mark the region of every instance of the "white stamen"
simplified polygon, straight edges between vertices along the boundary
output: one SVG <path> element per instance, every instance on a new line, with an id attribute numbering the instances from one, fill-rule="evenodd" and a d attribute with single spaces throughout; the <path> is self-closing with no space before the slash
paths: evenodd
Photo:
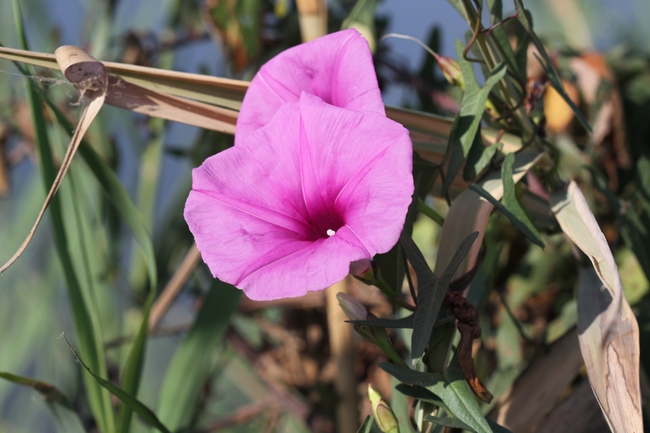
<path id="1" fill-rule="evenodd" d="M 333 230 L 331 229 L 329 229 L 326 231 L 327 235 L 331 237 L 331 236 L 335 235 L 336 232 Z"/>

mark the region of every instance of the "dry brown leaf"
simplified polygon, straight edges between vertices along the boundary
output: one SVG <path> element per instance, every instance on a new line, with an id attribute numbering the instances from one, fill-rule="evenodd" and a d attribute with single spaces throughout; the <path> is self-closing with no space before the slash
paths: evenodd
<path id="1" fill-rule="evenodd" d="M 508 428 L 514 433 L 527 433 L 553 408 L 557 400 L 576 377 L 583 362 L 578 346 L 576 329 L 570 331 L 551 346 L 548 351 L 537 358 L 519 377 L 513 386 L 506 394 L 497 408 L 488 415 L 500 424 Z"/>
<path id="2" fill-rule="evenodd" d="M 593 423 L 599 421 L 602 426 L 608 430 L 608 427 L 591 388 L 588 380 L 583 380 L 570 395 L 554 408 L 542 422 L 535 433 L 592 433 Z"/>
<path id="3" fill-rule="evenodd" d="M 581 93 L 588 105 L 592 106 L 597 103 L 597 93 L 601 82 L 608 82 L 612 85 L 609 93 L 599 107 L 598 112 L 594 114 L 592 141 L 595 146 L 605 146 L 612 153 L 618 167 L 627 168 L 631 163 L 626 144 L 626 135 L 624 121 L 624 116 L 621 96 L 615 84 L 615 76 L 603 55 L 595 52 L 588 52 L 571 59 L 569 63 L 570 68 L 577 78 L 577 82 Z"/>
<path id="4" fill-rule="evenodd" d="M 29 244 L 48 206 L 58 189 L 87 130 L 103 105 L 105 100 L 108 83 L 106 71 L 102 63 L 93 58 L 83 51 L 75 47 L 64 46 L 57 49 L 56 56 L 57 61 L 66 78 L 77 87 L 85 98 L 89 101 L 83 112 L 65 155 L 60 168 L 34 224 L 26 238 L 14 255 L 0 268 L 0 274 L 3 272 L 17 260 Z"/>
<path id="5" fill-rule="evenodd" d="M 588 256 L 593 265 L 593 269 L 581 269 L 578 296 L 578 322 L 580 346 L 591 385 L 609 425 L 613 432 L 639 433 L 643 431 L 639 377 L 639 333 L 637 321 L 623 294 L 622 285 L 616 264 L 606 240 L 576 183 L 572 181 L 566 188 L 551 194 L 552 209 L 565 235 Z"/>

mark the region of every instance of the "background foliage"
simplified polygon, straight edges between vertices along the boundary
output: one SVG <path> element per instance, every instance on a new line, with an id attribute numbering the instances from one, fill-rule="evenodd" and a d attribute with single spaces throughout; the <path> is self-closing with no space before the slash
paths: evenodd
<path id="1" fill-rule="evenodd" d="M 0 431 L 147 431 L 158 421 L 171 431 L 337 431 L 334 367 L 328 336 L 337 330 L 327 323 L 322 295 L 269 305 L 248 303 L 236 290 L 213 280 L 202 265 L 185 282 L 183 291 L 145 345 L 143 338 L 152 294 L 159 293 L 182 263 L 193 242 L 180 213 L 190 186 L 190 170 L 208 156 L 233 144 L 230 136 L 135 114 L 106 106 L 92 125 L 85 151 L 83 146 L 46 218 L 24 256 L 0 278 L 0 369 L 7 380 L 0 382 Z M 640 324 L 642 391 L 648 390 L 644 372 L 650 368 L 650 299 L 648 293 L 650 270 L 650 127 L 650 72 L 646 28 L 635 19 L 645 6 L 629 1 L 616 18 L 626 24 L 606 33 L 607 2 L 596 8 L 576 0 L 561 8 L 550 2 L 529 2 L 535 27 L 547 47 L 568 95 L 580 108 L 595 131 L 591 136 L 557 94 L 547 89 L 542 105 L 527 107 L 531 116 L 540 120 L 560 176 L 578 181 L 615 254 L 626 296 Z M 529 243 L 503 211 L 491 216 L 484 240 L 485 253 L 467 297 L 479 309 L 482 334 L 472 353 L 478 373 L 496 400 L 480 409 L 516 431 L 555 431 L 568 409 L 580 407 L 585 416 L 572 432 L 608 429 L 585 378 L 573 328 L 577 320 L 575 259 L 547 205 L 536 194 L 534 179 L 529 178 L 511 190 L 510 203 L 521 203 L 545 249 Z M 49 53 L 72 40 L 99 59 L 248 79 L 266 59 L 301 41 L 298 8 L 288 0 L 87 2 L 78 5 L 31 0 L 20 3 L 27 39 L 21 40 L 12 2 L 0 2 L 0 43 Z M 43 200 L 45 188 L 61 160 L 72 128 L 64 120 L 78 118 L 77 93 L 59 76 L 43 70 L 28 70 L 29 83 L 10 62 L 0 62 L 0 262 L 4 262 L 22 242 Z M 351 24 L 368 31 L 376 45 L 375 60 L 381 86 L 407 108 L 454 116 L 463 102 L 460 89 L 447 83 L 431 56 L 422 51 L 419 70 L 407 69 L 393 43 L 379 38 L 390 29 L 391 18 L 376 1 L 329 1 L 329 32 Z M 369 381 L 391 402 L 404 432 L 411 430 L 405 419 L 406 395 L 393 391 L 390 377 L 378 366 L 385 358 L 375 346 L 357 338 L 352 366 L 356 375 L 353 391 L 362 396 Z M 447 214 L 447 199 L 426 198 L 433 179 L 421 177 L 422 214 L 412 217 L 413 239 L 432 268 L 439 252 L 440 225 L 429 217 Z M 114 416 L 117 408 L 134 407 L 134 402 L 121 403 L 82 369 L 60 335 L 63 331 L 93 372 L 133 394 L 153 412 Z M 349 290 L 378 316 L 388 316 L 392 307 L 377 289 L 354 282 Z M 476 123 L 456 138 L 467 156 L 486 105 L 482 101 L 462 108 L 476 113 Z M 385 263 L 402 263 L 389 257 L 379 262 L 386 282 L 401 289 L 405 267 L 389 270 Z M 410 353 L 411 331 L 400 329 L 393 334 L 398 351 Z M 466 78 L 465 96 L 494 84 L 503 75 L 473 83 Z M 425 43 L 437 53 L 446 35 L 433 26 Z M 491 153 L 475 173 L 461 172 L 469 182 L 485 168 L 497 168 Z M 43 86 L 54 107 L 38 108 L 41 95 L 29 85 Z M 467 185 L 437 181 L 434 188 L 448 188 L 452 198 Z M 503 37 L 521 37 L 519 26 L 505 22 Z M 527 80 L 543 76 L 528 55 Z M 481 68 L 460 61 L 463 73 L 481 76 Z M 441 341 L 453 335 L 444 326 L 434 329 Z M 458 371 L 446 370 L 444 380 L 454 384 Z M 422 173 L 433 173 L 433 167 L 422 161 Z M 504 18 L 515 8 L 505 1 Z M 484 117 L 496 130 L 504 125 Z M 546 392 L 546 401 L 532 399 Z M 370 413 L 365 400 L 360 411 Z"/>

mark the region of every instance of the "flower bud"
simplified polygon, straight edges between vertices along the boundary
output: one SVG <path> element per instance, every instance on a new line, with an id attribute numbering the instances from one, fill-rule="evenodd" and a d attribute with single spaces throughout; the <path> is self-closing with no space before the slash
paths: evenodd
<path id="1" fill-rule="evenodd" d="M 374 390 L 370 384 L 368 386 L 368 393 L 371 405 L 373 416 L 380 430 L 385 433 L 399 433 L 399 427 L 397 419 L 395 415 L 390 407 L 377 391 Z"/>
<path id="2" fill-rule="evenodd" d="M 369 313 L 365 306 L 355 298 L 353 296 L 340 292 L 336 296 L 340 306 L 343 310 L 350 320 L 367 320 Z"/>
<path id="3" fill-rule="evenodd" d="M 441 55 L 437 55 L 436 58 L 438 65 L 444 76 L 450 84 L 459 86 L 463 90 L 465 89 L 465 85 L 463 76 L 459 65 L 453 58 Z"/>

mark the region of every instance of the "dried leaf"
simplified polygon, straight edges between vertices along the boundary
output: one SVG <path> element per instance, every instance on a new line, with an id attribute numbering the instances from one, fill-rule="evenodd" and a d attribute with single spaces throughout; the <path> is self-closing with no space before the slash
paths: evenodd
<path id="1" fill-rule="evenodd" d="M 617 267 L 606 240 L 576 183 L 572 181 L 567 187 L 551 195 L 552 208 L 563 231 L 589 258 L 593 265 L 593 270 L 581 269 L 578 297 L 578 321 L 580 348 L 587 367 L 590 382 L 611 429 L 615 432 L 643 432 L 639 378 L 639 333 L 637 321 L 623 294 L 622 286 Z"/>
<path id="2" fill-rule="evenodd" d="M 105 99 L 108 82 L 106 71 L 102 64 L 80 49 L 65 46 L 58 49 L 56 56 L 60 66 L 66 76 L 90 101 L 83 111 L 77 127 L 62 162 L 58 173 L 47 195 L 44 203 L 31 230 L 22 244 L 16 252 L 0 269 L 0 274 L 15 262 L 25 250 L 31 241 L 40 222 L 53 197 L 57 191 L 87 130 L 103 105 Z"/>

